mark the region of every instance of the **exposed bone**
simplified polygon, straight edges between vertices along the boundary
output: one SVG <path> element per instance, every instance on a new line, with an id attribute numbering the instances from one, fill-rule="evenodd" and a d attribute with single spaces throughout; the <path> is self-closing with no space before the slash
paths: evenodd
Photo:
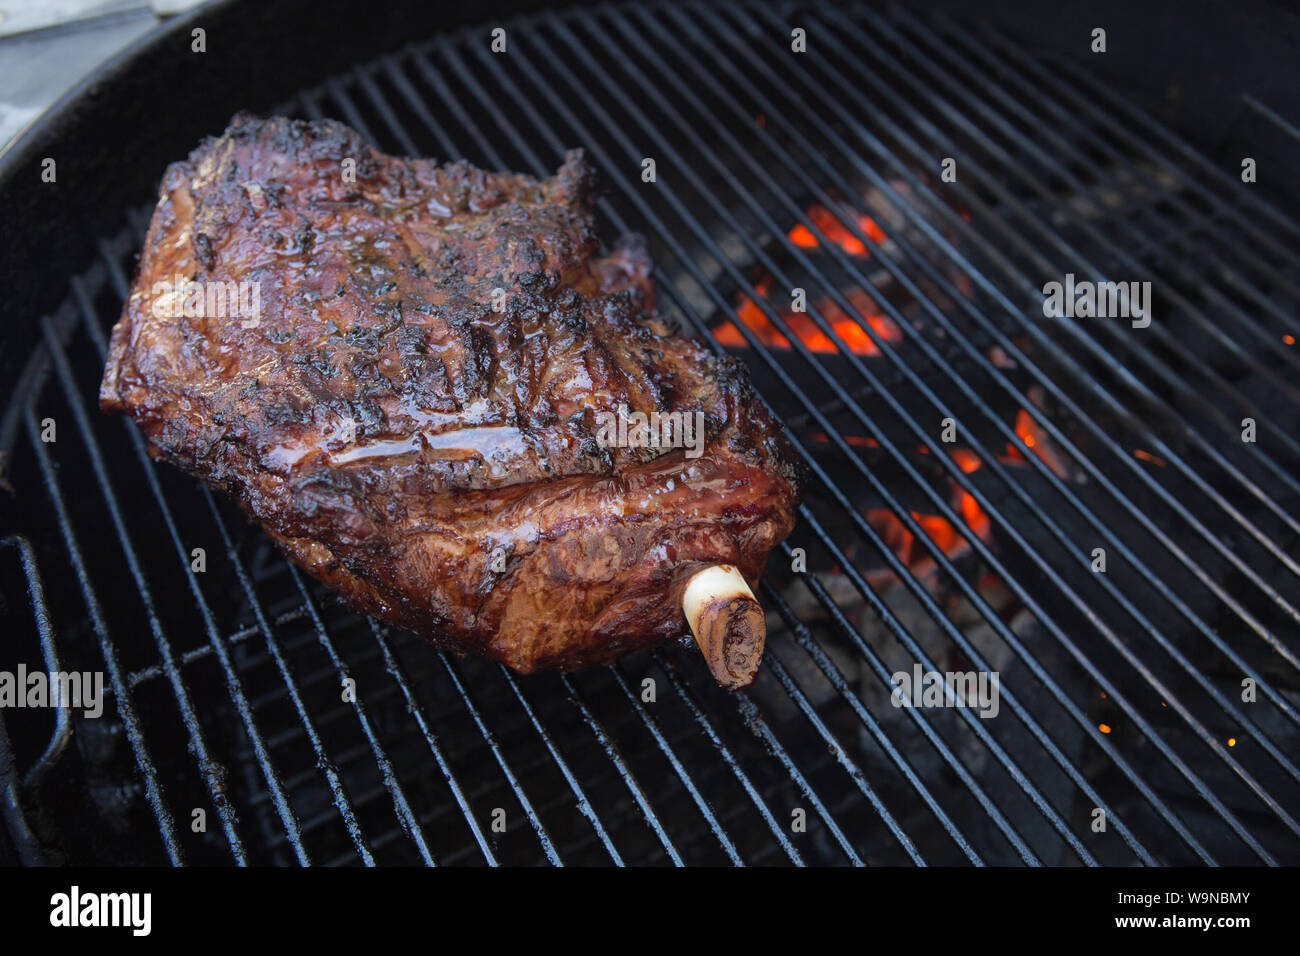
<path id="1" fill-rule="evenodd" d="M 688 582 L 683 595 L 683 610 L 696 640 L 715 679 L 723 688 L 736 689 L 752 683 L 764 651 L 766 629 L 764 612 L 738 569 L 730 565 L 714 565 L 697 572 Z"/>

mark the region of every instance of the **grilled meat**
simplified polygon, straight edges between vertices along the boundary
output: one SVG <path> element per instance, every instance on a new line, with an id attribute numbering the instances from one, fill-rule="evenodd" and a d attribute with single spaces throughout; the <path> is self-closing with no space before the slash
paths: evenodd
<path id="1" fill-rule="evenodd" d="M 132 289 L 114 331 L 100 395 L 102 410 L 129 414 L 147 436 L 151 453 L 233 496 L 291 559 L 363 610 L 454 650 L 482 653 L 522 671 L 590 666 L 684 633 L 681 594 L 690 575 L 711 564 L 735 564 L 752 583 L 769 551 L 792 528 L 799 484 L 788 446 L 752 392 L 742 367 L 675 335 L 654 312 L 648 255 L 640 238 L 628 237 L 597 259 L 592 171 L 576 149 L 546 181 L 381 154 L 342 124 L 237 116 L 227 131 L 168 168 Z M 601 425 L 627 411 L 703 413 L 705 444 L 697 458 L 685 447 L 611 447 Z"/>

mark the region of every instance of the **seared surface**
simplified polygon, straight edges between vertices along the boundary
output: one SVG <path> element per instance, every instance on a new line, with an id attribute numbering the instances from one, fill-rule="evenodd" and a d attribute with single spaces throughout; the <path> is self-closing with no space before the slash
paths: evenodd
<path id="1" fill-rule="evenodd" d="M 785 442 L 754 397 L 742 368 L 674 335 L 653 312 L 649 257 L 637 237 L 625 239 L 605 259 L 594 259 L 593 173 L 576 150 L 547 181 L 383 155 L 342 124 L 243 117 L 166 172 L 135 282 L 113 334 L 100 399 L 102 409 L 132 415 L 157 455 L 235 497 L 292 559 L 366 611 L 417 632 L 441 646 L 484 653 L 523 671 L 591 665 L 683 633 L 680 594 L 687 578 L 706 563 L 732 563 L 753 582 L 768 552 L 792 528 L 799 483 Z M 679 449 L 601 447 L 597 412 L 615 412 L 621 402 L 636 411 L 705 412 L 707 446 L 694 460 Z M 154 305 L 179 278 L 203 283 L 256 282 L 260 314 L 172 315 Z"/>

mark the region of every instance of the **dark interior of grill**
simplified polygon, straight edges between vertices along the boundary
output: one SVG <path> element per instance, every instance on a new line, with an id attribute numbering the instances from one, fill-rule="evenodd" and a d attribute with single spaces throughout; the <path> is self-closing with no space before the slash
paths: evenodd
<path id="1" fill-rule="evenodd" d="M 524 677 L 479 659 L 458 659 L 356 613 L 288 563 L 230 504 L 174 470 L 153 465 L 133 424 L 99 415 L 94 395 L 153 204 L 135 195 L 86 261 L 47 263 L 57 295 L 46 311 L 8 317 L 33 329 L 0 423 L 4 485 L 0 492 L 0 668 L 104 671 L 109 694 L 102 718 L 10 708 L 0 713 L 0 750 L 9 753 L 0 857 L 25 862 L 328 864 L 1300 864 L 1300 418 L 1299 227 L 1287 177 L 1240 178 L 1246 125 L 1198 143 L 1084 65 L 962 15 L 865 6 L 689 5 L 595 7 L 529 14 L 507 21 L 508 53 L 493 54 L 482 23 L 403 46 L 315 82 L 270 112 L 344 121 L 381 149 L 545 176 L 578 144 L 601 174 L 600 234 L 644 233 L 654 256 L 661 310 L 687 334 L 743 359 L 811 473 L 796 532 L 771 556 L 759 596 L 768 612 L 768 652 L 755 685 L 735 694 L 715 687 L 688 639 L 598 670 Z M 1070 273 L 1082 279 L 1152 282 L 1152 323 L 1043 317 L 1043 285 Z M 999 673 L 1001 712 L 892 706 L 890 676 L 922 668 Z M 806 29 L 809 53 L 791 51 L 791 28 Z M 655 158 L 657 181 L 642 181 L 643 158 Z M 1278 116 L 1269 136 L 1298 135 Z"/>

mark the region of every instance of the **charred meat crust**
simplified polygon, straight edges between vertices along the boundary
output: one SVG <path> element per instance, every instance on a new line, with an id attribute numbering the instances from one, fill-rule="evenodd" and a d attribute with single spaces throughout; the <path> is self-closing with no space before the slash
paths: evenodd
<path id="1" fill-rule="evenodd" d="M 381 154 L 341 124 L 236 116 L 227 131 L 168 168 L 133 285 L 113 334 L 99 400 L 103 410 L 131 415 L 156 455 L 233 496 L 291 558 L 360 608 L 456 650 L 485 653 L 522 671 L 592 665 L 681 633 L 680 590 L 703 563 L 733 563 L 754 581 L 768 552 L 792 528 L 801 480 L 785 440 L 752 391 L 742 365 L 674 335 L 654 311 L 648 252 L 639 237 L 627 237 L 597 259 L 593 172 L 578 149 L 546 180 Z M 641 412 L 703 413 L 707 441 L 699 458 L 678 449 L 605 447 L 598 439 L 599 416 L 623 406 Z M 256 314 L 235 308 L 239 282 L 256 291 Z M 212 289 L 224 294 L 229 308 L 215 308 Z"/>

